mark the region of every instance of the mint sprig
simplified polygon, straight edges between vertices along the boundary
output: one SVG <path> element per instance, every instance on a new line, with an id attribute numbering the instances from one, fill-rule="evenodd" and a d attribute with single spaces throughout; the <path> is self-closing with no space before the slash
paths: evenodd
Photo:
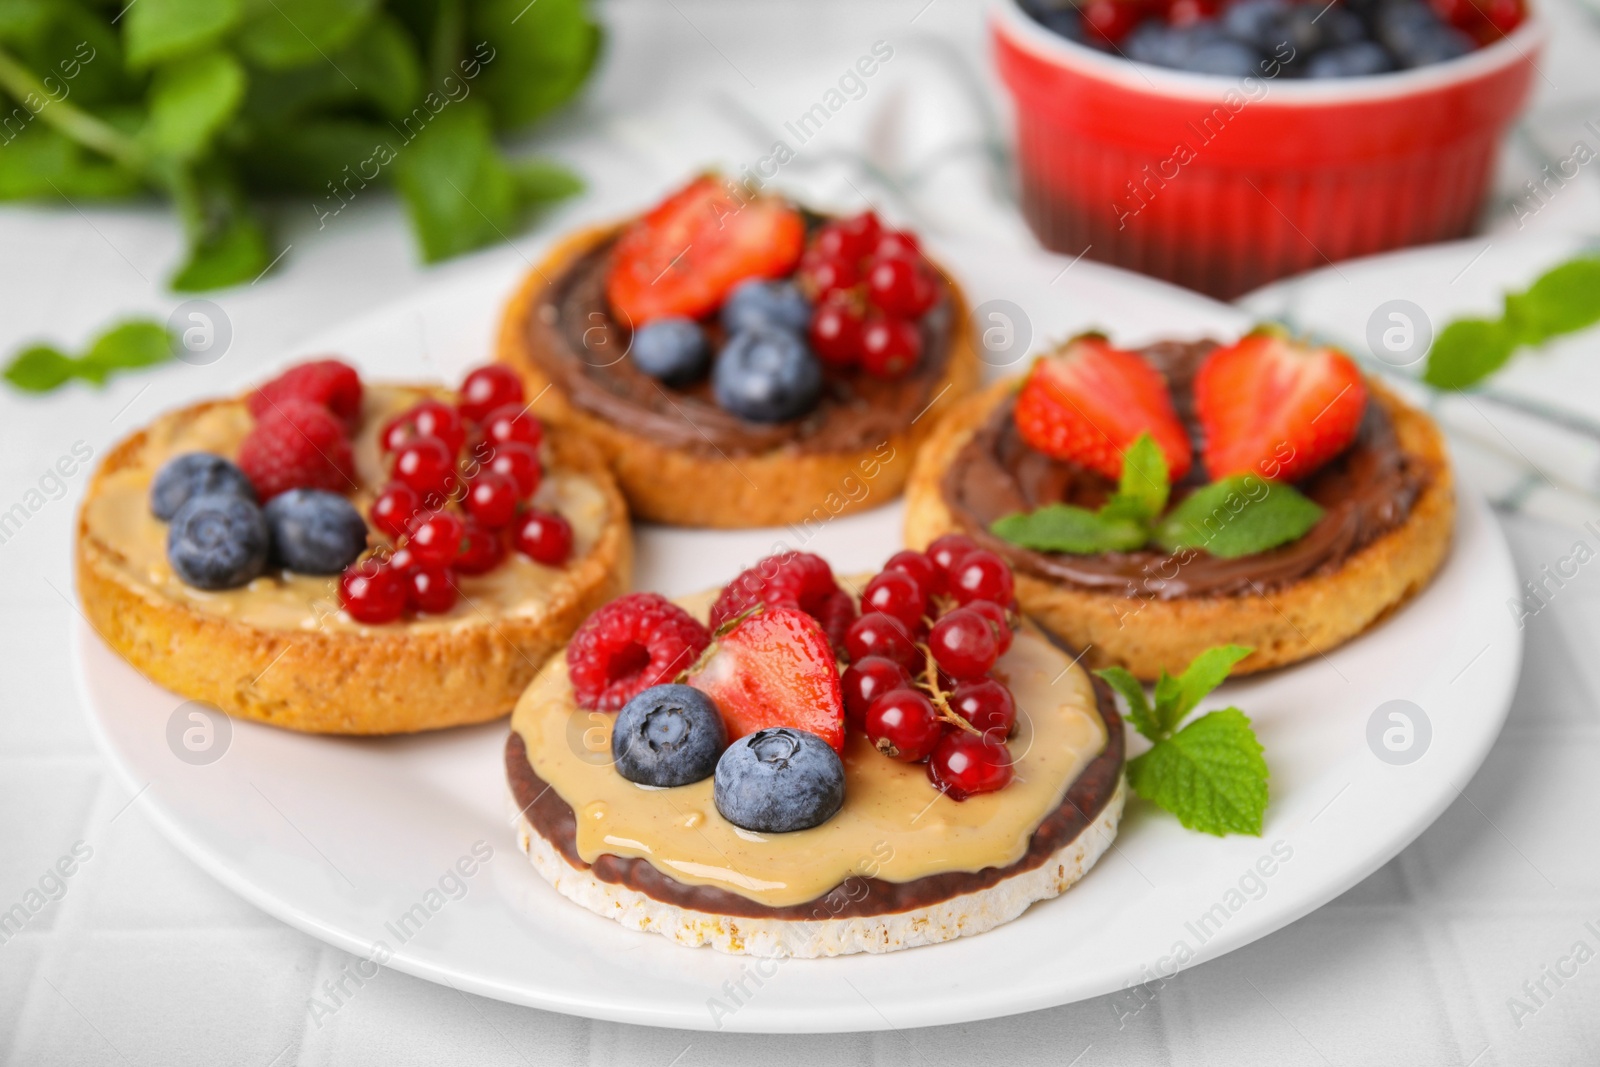
<path id="1" fill-rule="evenodd" d="M 81 356 L 75 358 L 49 345 L 36 345 L 23 349 L 6 367 L 2 375 L 8 382 L 21 391 L 40 393 L 52 391 L 74 378 L 100 384 L 114 371 L 150 366 L 168 360 L 172 354 L 172 339 L 163 325 L 152 321 L 129 320 L 112 327 L 95 339 Z"/>
<path id="2" fill-rule="evenodd" d="M 1201 487 L 1167 512 L 1170 489 L 1168 468 L 1163 453 L 1150 434 L 1141 434 L 1126 451 L 1118 489 L 1102 507 L 1094 511 L 1073 505 L 1050 504 L 1033 511 L 1005 515 L 990 525 L 991 532 L 1006 541 L 1037 551 L 1085 554 L 1135 550 L 1153 542 L 1169 552 L 1199 548 L 1223 559 L 1255 554 L 1300 538 L 1322 518 L 1323 509 L 1287 484 L 1270 482 L 1253 475 L 1232 476 Z"/>
<path id="3" fill-rule="evenodd" d="M 1181 675 L 1174 677 L 1163 671 L 1155 687 L 1153 704 L 1146 696 L 1143 685 L 1125 668 L 1115 667 L 1095 671 L 1128 703 L 1128 718 L 1138 732 L 1152 742 L 1151 748 L 1127 764 L 1128 780 L 1138 795 L 1175 815 L 1186 828 L 1221 836 L 1231 833 L 1261 835 L 1267 799 L 1268 769 L 1249 719 L 1235 706 L 1209 712 L 1179 729 L 1179 725 L 1211 690 L 1224 681 L 1233 667 L 1254 650 L 1240 645 L 1215 646 L 1196 657 Z"/>
<path id="4" fill-rule="evenodd" d="M 1519 348 L 1539 345 L 1556 336 L 1576 332 L 1600 322 L 1600 256 L 1585 256 L 1563 263 L 1542 274 L 1526 291 L 1506 293 L 1501 318 L 1462 318 L 1445 325 L 1430 348 L 1423 376 L 1426 383 L 1445 390 L 1463 390 L 1475 385 L 1509 362 Z"/>

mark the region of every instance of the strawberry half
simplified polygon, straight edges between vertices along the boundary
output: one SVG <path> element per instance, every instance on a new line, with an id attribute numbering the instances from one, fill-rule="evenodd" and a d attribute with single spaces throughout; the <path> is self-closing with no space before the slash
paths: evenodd
<path id="1" fill-rule="evenodd" d="M 1273 332 L 1252 333 L 1233 345 L 1215 350 L 1205 359 L 1194 380 L 1195 408 L 1205 436 L 1204 453 L 1206 468 L 1212 479 L 1251 473 L 1270 480 L 1293 482 L 1304 478 L 1344 450 L 1354 438 L 1365 410 L 1367 392 L 1359 369 L 1346 355 L 1330 347 L 1310 347 Z"/>
<path id="2" fill-rule="evenodd" d="M 792 272 L 804 247 L 804 224 L 799 211 L 777 197 L 739 197 L 719 178 L 703 175 L 628 227 L 616 244 L 606 282 L 606 294 L 613 311 L 634 328 L 664 316 L 702 317 L 717 309 L 737 284 L 751 278 L 779 278 Z"/>
<path id="3" fill-rule="evenodd" d="M 1142 433 L 1149 432 L 1166 457 L 1171 482 L 1179 481 L 1192 465 L 1192 445 L 1175 412 L 1165 378 L 1137 353 L 1113 347 L 1103 336 L 1088 334 L 1071 340 L 1059 353 L 1037 359 L 1017 399 L 1014 418 L 1023 440 L 1036 450 L 1057 459 L 1074 462 L 1115 480 L 1121 477 L 1124 452 Z"/>
<path id="4" fill-rule="evenodd" d="M 717 639 L 710 652 L 688 673 L 688 683 L 715 699 L 731 741 L 766 727 L 785 726 L 817 734 L 838 752 L 843 748 L 844 707 L 840 679 L 831 643 L 815 619 L 794 608 L 769 608 L 750 616 Z"/>

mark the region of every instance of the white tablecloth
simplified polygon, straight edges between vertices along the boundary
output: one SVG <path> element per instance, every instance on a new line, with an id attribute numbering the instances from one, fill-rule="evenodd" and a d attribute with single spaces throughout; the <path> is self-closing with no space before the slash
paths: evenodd
<path id="1" fill-rule="evenodd" d="M 977 1025 L 814 1038 L 694 1034 L 591 1022 L 480 999 L 388 971 L 329 1019 L 313 1021 L 307 1000 L 348 958 L 235 899 L 165 842 L 97 755 L 74 688 L 66 634 L 75 617 L 68 550 L 82 471 L 1 546 L 0 911 L 11 907 L 77 849 L 62 895 L 0 946 L 0 1055 L 17 1064 L 621 1063 L 654 1065 L 771 1062 L 907 1064 L 1599 1064 L 1600 1054 L 1600 784 L 1600 588 L 1585 573 L 1528 624 L 1525 674 L 1504 734 L 1462 799 L 1395 861 L 1328 906 L 1248 948 L 1180 975 L 1130 1018 L 1112 997 Z M 951 0 L 882 4 L 631 1 L 601 7 L 612 34 L 604 70 L 584 98 L 540 142 L 589 176 L 592 192 L 510 247 L 482 253 L 507 258 L 573 220 L 644 202 L 687 168 L 713 158 L 735 169 L 758 158 L 785 117 L 804 112 L 876 40 L 892 41 L 901 76 L 873 82 L 840 133 L 871 145 L 862 168 L 829 171 L 825 144 L 784 177 L 845 201 L 887 188 L 908 215 L 1004 240 L 1024 239 L 994 167 L 1005 108 L 986 68 L 979 7 Z M 80 440 L 98 455 L 114 440 L 178 400 L 232 390 L 294 351 L 297 339 L 461 270 L 461 262 L 422 269 L 394 203 L 376 194 L 359 200 L 319 232 L 310 204 L 277 209 L 285 258 L 278 272 L 218 298 L 234 325 L 232 350 L 211 367 L 174 367 L 35 400 L 0 391 L 0 511 L 20 500 Z M 160 287 L 179 253 L 177 232 L 164 209 L 0 209 L 0 351 L 37 337 L 76 345 L 121 313 L 166 314 L 178 301 Z M 1507 199 L 1542 160 L 1565 154 L 1582 119 L 1600 116 L 1600 17 L 1574 0 L 1550 0 L 1555 32 L 1534 115 L 1513 139 L 1500 186 Z M 1526 575 L 1570 551 L 1572 528 L 1509 512 L 1501 517 Z M 1600 183 L 1586 173 L 1528 225 L 1549 232 L 1600 232 Z M 1488 225 L 1505 234 L 1517 229 L 1505 206 Z"/>

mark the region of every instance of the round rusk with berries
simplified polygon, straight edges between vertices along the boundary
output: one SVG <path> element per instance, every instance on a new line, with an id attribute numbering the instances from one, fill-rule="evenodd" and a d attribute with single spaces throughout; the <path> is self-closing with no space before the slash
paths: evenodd
<path id="1" fill-rule="evenodd" d="M 890 500 L 902 492 L 915 452 L 940 414 L 975 387 L 979 371 L 964 296 L 953 280 L 923 254 L 914 234 L 889 228 L 870 212 L 846 218 L 824 218 L 771 193 L 757 193 L 709 174 L 694 180 L 638 219 L 571 235 L 531 272 L 505 309 L 499 345 L 500 359 L 525 377 L 534 410 L 550 424 L 583 434 L 607 456 L 636 518 L 678 525 L 737 528 L 819 521 Z"/>
<path id="2" fill-rule="evenodd" d="M 363 382 L 349 365 L 327 358 L 295 366 L 246 396 L 200 403 L 165 415 L 113 448 L 91 482 L 78 520 L 77 587 L 85 615 L 106 642 L 141 672 L 185 699 L 204 701 L 231 713 L 302 731 L 350 734 L 411 732 L 491 719 L 508 712 L 537 670 L 595 608 L 628 586 L 632 546 L 625 504 L 604 462 L 587 441 L 545 428 L 528 410 L 520 378 L 496 363 L 470 372 L 459 391 L 437 386 Z"/>
<path id="3" fill-rule="evenodd" d="M 990 551 L 1011 565 L 1022 610 L 1100 666 L 1123 666 L 1143 680 L 1178 672 L 1209 646 L 1229 644 L 1253 648 L 1239 674 L 1290 664 L 1327 651 L 1365 631 L 1427 585 L 1448 553 L 1454 520 L 1452 476 L 1439 430 L 1428 417 L 1361 373 L 1347 355 L 1262 328 L 1231 344 L 1164 342 L 1133 352 L 1090 333 L 1038 359 L 1025 378 L 999 383 L 962 403 L 944 419 L 919 457 L 907 494 L 906 539 L 911 546 L 946 545 Z"/>
<path id="4" fill-rule="evenodd" d="M 1067 651 L 1014 611 L 1013 575 L 999 555 L 971 548 L 962 554 L 897 552 L 879 573 L 839 579 L 818 556 L 789 550 L 761 561 L 723 588 L 673 602 L 651 592 L 626 595 L 597 610 L 531 684 L 514 713 L 505 762 L 520 842 L 538 871 L 566 898 L 635 930 L 659 933 L 685 945 L 760 956 L 819 957 L 917 947 L 986 932 L 1073 885 L 1096 861 L 1116 834 L 1124 801 L 1124 734 L 1111 692 Z"/>

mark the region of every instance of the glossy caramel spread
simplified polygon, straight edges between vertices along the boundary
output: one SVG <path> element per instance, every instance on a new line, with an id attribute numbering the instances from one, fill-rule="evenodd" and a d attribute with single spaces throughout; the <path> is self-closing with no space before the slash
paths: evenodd
<path id="1" fill-rule="evenodd" d="M 861 373 L 828 373 L 823 396 L 816 409 L 792 423 L 764 424 L 746 421 L 718 406 L 706 381 L 685 389 L 668 388 L 636 368 L 627 355 L 632 329 L 614 320 L 603 291 L 613 239 L 608 238 L 570 262 L 551 282 L 528 321 L 530 350 L 541 371 L 580 409 L 662 445 L 704 455 L 749 455 L 787 447 L 797 452 L 852 452 L 872 448 L 905 430 L 932 403 L 949 359 L 954 302 L 948 281 L 939 276 L 940 300 L 921 320 L 924 356 L 916 368 L 902 378 L 885 382 Z"/>
<path id="2" fill-rule="evenodd" d="M 508 764 L 514 795 L 533 826 L 575 864 L 664 900 L 727 914 L 774 914 L 816 900 L 852 878 L 881 885 L 874 907 L 887 912 L 964 892 L 1029 859 L 1042 825 L 1071 808 L 1035 865 L 1057 848 L 1097 813 L 1114 790 L 1121 765 L 1120 723 L 1102 706 L 1091 676 L 1031 626 L 1021 632 L 994 672 L 1011 688 L 1020 711 L 1018 733 L 1009 741 L 1018 774 L 1006 789 L 956 803 L 933 790 L 923 765 L 898 763 L 877 753 L 860 733 L 852 731 L 844 753 L 847 795 L 841 812 L 817 828 L 787 834 L 756 834 L 725 821 L 714 807 L 711 778 L 671 790 L 638 786 L 622 778 L 609 763 L 612 715 L 577 708 L 561 656 L 549 661 L 513 712 Z M 714 592 L 682 602 L 703 619 Z M 1067 792 L 1087 779 L 1089 787 L 1069 805 Z"/>
<path id="3" fill-rule="evenodd" d="M 186 585 L 173 573 L 165 552 L 168 525 L 150 514 L 148 496 L 153 476 L 168 459 L 185 452 L 204 451 L 235 459 L 241 442 L 254 423 L 243 401 L 226 401 L 203 406 L 160 420 L 147 430 L 135 461 L 105 474 L 84 506 L 85 533 L 107 549 L 107 560 L 135 586 L 160 596 L 186 602 L 197 610 L 267 629 L 366 629 L 339 609 L 336 576 L 313 576 L 270 570 L 239 590 L 207 591 Z M 539 613 L 565 575 L 562 569 L 543 566 L 514 551 L 492 573 L 457 577 L 462 596 L 448 613 L 418 616 L 390 625 L 443 630 L 480 623 L 487 617 Z M 365 391 L 362 426 L 353 441 L 359 489 L 349 497 L 364 515 L 375 492 L 386 478 L 377 438 L 384 423 L 431 393 L 415 388 L 369 384 Z M 604 527 L 608 504 L 600 488 L 578 474 L 549 469 L 533 500 L 535 506 L 560 512 L 574 527 L 574 559 L 591 549 Z"/>
<path id="4" fill-rule="evenodd" d="M 1348 556 L 1405 522 L 1428 480 L 1426 468 L 1402 449 L 1382 399 L 1371 397 L 1354 441 L 1344 452 L 1296 486 L 1327 511 L 1321 521 L 1299 540 L 1262 553 L 1227 560 L 1196 549 L 1175 555 L 1152 549 L 1086 555 L 1038 552 L 1005 542 L 987 532 L 991 523 L 1005 515 L 1059 502 L 1094 508 L 1103 503 L 1116 486 L 1103 475 L 1035 451 L 1022 440 L 1013 420 L 1014 399 L 1000 403 L 951 462 L 941 485 L 945 502 L 961 526 L 1025 573 L 1088 590 L 1164 599 L 1200 596 L 1229 596 L 1263 591 L 1338 568 Z M 1198 425 L 1193 410 L 1191 383 L 1202 358 L 1216 345 L 1206 342 L 1194 344 L 1163 343 L 1145 350 L 1143 355 L 1167 376 L 1177 409 L 1200 453 Z M 1173 488 L 1175 501 L 1205 481 L 1199 463 L 1186 480 Z"/>

